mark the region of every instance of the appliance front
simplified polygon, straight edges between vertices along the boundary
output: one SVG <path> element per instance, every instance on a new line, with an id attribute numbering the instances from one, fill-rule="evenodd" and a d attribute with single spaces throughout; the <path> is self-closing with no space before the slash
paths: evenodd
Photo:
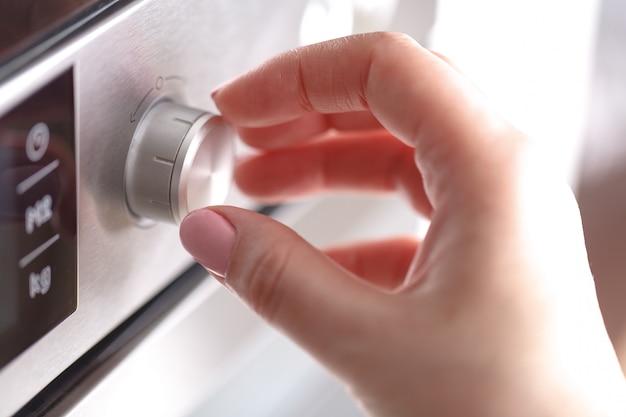
<path id="1" fill-rule="evenodd" d="M 56 1 L 27 6 L 17 1 L 0 3 L 3 35 L 0 46 L 0 193 L 0 414 L 103 415 L 136 413 L 155 415 L 213 414 L 221 405 L 238 415 L 231 405 L 223 406 L 230 387 L 253 381 L 259 363 L 292 357 L 295 373 L 283 374 L 283 388 L 310 371 L 335 388 L 329 377 L 296 349 L 283 340 L 198 269 L 180 245 L 176 223 L 192 207 L 224 200 L 234 155 L 247 151 L 232 139 L 233 132 L 215 113 L 210 93 L 219 84 L 262 62 L 272 55 L 322 37 L 370 29 L 372 20 L 383 26 L 407 7 L 414 13 L 417 3 L 431 5 L 435 2 L 392 2 L 358 12 L 357 2 L 321 0 L 306 1 L 154 0 Z M 274 209 L 272 214 L 320 245 L 328 240 L 315 225 L 337 219 L 327 227 L 336 239 L 357 237 L 383 211 L 394 210 L 393 223 L 379 223 L 383 234 L 412 230 L 415 220 L 409 208 L 393 200 L 338 198 Z M 225 202 L 253 209 L 262 209 L 233 190 Z M 211 190 L 197 202 L 197 178 L 211 180 Z M 433 8 L 428 6 L 418 30 L 431 27 Z M 266 368 L 260 379 L 279 374 Z M 207 150 L 218 158 L 195 157 Z M 318 217 L 308 215 L 315 205 Z M 201 168 L 214 164 L 208 174 Z M 267 413 L 278 415 L 276 406 Z M 148 368 L 159 375 L 146 374 Z"/>

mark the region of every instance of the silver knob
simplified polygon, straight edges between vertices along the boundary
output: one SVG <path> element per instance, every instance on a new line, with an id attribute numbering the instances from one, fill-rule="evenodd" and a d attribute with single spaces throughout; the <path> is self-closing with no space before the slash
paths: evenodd
<path id="1" fill-rule="evenodd" d="M 133 137 L 126 162 L 125 183 L 126 200 L 130 212 L 142 223 L 149 223 L 154 220 L 178 223 L 191 211 L 205 206 L 223 203 L 227 196 L 231 183 L 234 164 L 234 129 L 220 117 L 203 111 L 191 108 L 169 101 L 161 101 L 152 107 L 141 120 Z"/>

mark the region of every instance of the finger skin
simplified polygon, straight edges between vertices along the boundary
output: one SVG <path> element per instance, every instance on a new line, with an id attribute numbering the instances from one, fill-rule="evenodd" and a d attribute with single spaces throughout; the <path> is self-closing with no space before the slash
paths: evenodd
<path id="1" fill-rule="evenodd" d="M 324 249 L 324 253 L 336 262 L 360 278 L 372 284 L 387 290 L 393 290 L 399 288 L 405 278 L 419 245 L 418 241 L 413 237 L 398 237 L 372 242 L 363 242 Z"/>
<path id="2" fill-rule="evenodd" d="M 368 358 L 362 352 L 371 348 L 367 346 L 379 337 L 379 324 L 371 319 L 372 315 L 381 318 L 393 313 L 385 299 L 387 296 L 348 272 L 285 226 L 260 214 L 233 207 L 212 207 L 211 210 L 224 217 L 236 229 L 237 239 L 224 278 L 222 282 L 246 302 L 251 308 L 276 327 L 282 330 L 324 363 L 349 378 L 360 366 L 353 365 Z M 188 230 L 210 236 L 211 232 L 200 224 Z"/>
<path id="3" fill-rule="evenodd" d="M 547 172 L 526 160 L 526 137 L 491 111 L 465 79 L 445 62 L 404 36 L 393 34 L 368 34 L 341 39 L 288 52 L 217 91 L 215 102 L 226 118 L 240 127 L 263 128 L 295 120 L 313 112 L 324 114 L 370 111 L 388 132 L 415 149 L 414 158 L 432 209 L 432 222 L 415 262 L 416 284 L 395 293 L 378 291 L 315 250 L 286 228 L 257 215 L 231 208 L 216 208 L 237 229 L 238 237 L 225 280 L 249 305 L 304 346 L 348 383 L 373 416 L 448 416 L 491 417 L 531 415 L 581 417 L 626 415 L 624 379 L 603 326 L 586 261 L 576 202 L 558 191 Z M 296 148 L 303 140 L 290 132 L 280 146 Z"/>
<path id="4" fill-rule="evenodd" d="M 340 138 L 302 146 L 271 151 L 249 158 L 238 164 L 235 174 L 235 179 L 239 188 L 248 195 L 268 203 L 276 203 L 292 198 L 307 196 L 327 191 L 397 192 L 405 196 L 419 212 L 427 216 L 431 213 L 430 203 L 424 192 L 420 174 L 414 162 L 412 148 L 398 141 L 382 129 L 372 133 L 342 135 Z"/>
<path id="5" fill-rule="evenodd" d="M 376 118 L 368 111 L 361 112 L 330 114 L 322 114 L 314 112 L 308 113 L 294 120 L 279 124 L 262 128 L 253 128 L 239 127 L 238 132 L 240 137 L 246 144 L 259 149 L 273 149 L 286 147 L 312 141 L 330 130 L 341 131 L 358 131 L 377 130 L 383 128 Z"/>
<path id="6" fill-rule="evenodd" d="M 445 62 L 404 35 L 384 33 L 374 33 L 354 36 L 291 51 L 277 57 L 214 93 L 215 102 L 224 116 L 238 126 L 255 127 L 270 126 L 296 119 L 313 111 L 325 114 L 369 110 L 395 136 L 416 148 L 415 158 L 427 186 L 428 193 L 434 206 L 440 204 L 440 200 L 452 199 L 451 204 L 460 204 L 465 200 L 477 199 L 489 203 L 486 192 L 496 187 L 505 189 L 504 182 L 490 174 L 511 164 L 505 161 L 515 149 L 514 137 L 506 141 L 499 140 L 504 132 L 513 137 L 511 126 L 486 106 L 483 99 L 465 79 Z M 519 140 L 523 141 L 523 135 L 519 134 Z"/>

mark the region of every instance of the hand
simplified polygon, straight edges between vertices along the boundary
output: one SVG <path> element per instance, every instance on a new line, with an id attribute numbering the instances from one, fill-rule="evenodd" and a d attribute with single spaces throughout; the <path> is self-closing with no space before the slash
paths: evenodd
<path id="1" fill-rule="evenodd" d="M 192 255 L 259 314 L 293 338 L 345 382 L 371 416 L 389 417 L 410 416 L 626 416 L 626 384 L 602 322 L 588 265 L 577 205 L 569 189 L 554 178 L 525 136 L 496 114 L 452 66 L 403 35 L 380 33 L 349 37 L 290 51 L 222 87 L 213 96 L 225 118 L 238 126 L 244 140 L 265 152 L 240 164 L 235 175 L 240 188 L 258 198 L 271 201 L 333 189 L 403 192 L 417 210 L 432 220 L 423 242 L 407 239 L 362 243 L 322 253 L 282 225 L 260 215 L 232 207 L 217 207 L 192 212 L 181 225 L 181 240 Z"/>

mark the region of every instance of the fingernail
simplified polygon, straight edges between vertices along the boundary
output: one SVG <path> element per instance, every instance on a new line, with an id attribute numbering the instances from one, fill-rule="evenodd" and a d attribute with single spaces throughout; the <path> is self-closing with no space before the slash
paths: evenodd
<path id="1" fill-rule="evenodd" d="M 217 213 L 209 209 L 201 209 L 192 212 L 181 222 L 180 229 L 180 238 L 184 247 L 196 261 L 202 265 L 211 272 L 221 277 L 225 277 L 232 253 L 235 246 L 236 238 L 236 230 L 229 221 Z"/>
<path id="2" fill-rule="evenodd" d="M 223 88 L 227 85 L 231 83 L 233 79 L 229 79 L 221 83 L 212 91 L 211 96 L 211 97 L 214 101 L 216 97 Z"/>

